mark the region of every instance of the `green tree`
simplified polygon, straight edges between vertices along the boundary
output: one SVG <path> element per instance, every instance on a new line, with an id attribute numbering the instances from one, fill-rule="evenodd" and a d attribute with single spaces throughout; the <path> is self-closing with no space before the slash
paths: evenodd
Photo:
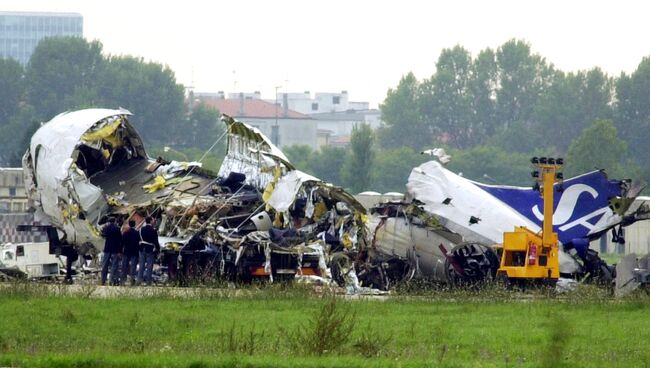
<path id="1" fill-rule="evenodd" d="M 4 166 L 15 167 L 21 166 L 22 157 L 28 148 L 33 134 L 40 126 L 39 120 L 36 117 L 35 109 L 28 105 L 22 105 L 9 120 L 7 124 L 0 126 L 0 165 Z"/>
<path id="2" fill-rule="evenodd" d="M 324 181 L 337 185 L 342 185 L 341 170 L 344 164 L 346 156 L 348 152 L 345 148 L 329 146 L 323 146 L 311 155 L 311 164 L 310 166 L 313 171 L 313 175 L 314 175 Z"/>
<path id="3" fill-rule="evenodd" d="M 98 41 L 88 42 L 84 38 L 72 37 L 63 37 L 61 38 L 47 38 L 42 40 L 35 49 L 26 68 L 26 89 L 28 102 L 34 106 L 38 117 L 45 121 L 64 111 L 84 107 L 92 106 L 98 103 L 97 96 L 95 92 L 99 74 L 104 65 L 104 60 L 101 54 L 102 46 Z"/>
<path id="4" fill-rule="evenodd" d="M 423 121 L 420 113 L 421 109 L 419 105 L 420 86 L 416 78 L 413 73 L 409 73 L 405 76 L 403 76 L 396 89 L 389 89 L 383 104 L 380 107 L 385 125 L 378 133 L 380 142 L 382 147 L 393 148 L 404 146 L 411 146 L 417 149 L 429 146 L 433 141 L 433 135 L 431 130 Z"/>
<path id="5" fill-rule="evenodd" d="M 644 57 L 635 71 L 629 76 L 623 73 L 616 82 L 616 95 L 617 99 L 616 108 L 616 125 L 621 136 L 625 140 L 629 143 L 630 154 L 637 163 L 645 165 L 645 160 L 650 154 L 650 148 L 647 142 L 650 140 L 650 103 L 648 103 L 648 96 L 650 96 L 650 57 Z"/>
<path id="6" fill-rule="evenodd" d="M 177 83 L 173 71 L 167 67 L 153 62 L 146 62 L 141 58 L 129 56 L 113 56 L 107 59 L 106 65 L 98 81 L 97 90 L 103 105 L 113 107 L 123 107 L 128 109 L 134 114 L 131 121 L 138 130 L 143 138 L 150 143 L 155 142 L 175 143 L 181 125 L 185 118 L 184 91 L 183 86 Z M 217 138 L 207 136 L 208 140 Z M 190 134 L 203 134 L 199 132 Z"/>
<path id="7" fill-rule="evenodd" d="M 373 132 L 368 124 L 361 124 L 354 127 L 352 132 L 350 148 L 350 152 L 346 158 L 342 170 L 342 176 L 343 182 L 346 187 L 351 189 L 352 192 L 357 193 L 369 189 L 371 182 L 371 175 L 374 158 L 374 153 L 373 146 L 374 136 Z"/>
<path id="8" fill-rule="evenodd" d="M 587 116 L 583 119 L 586 121 L 592 121 L 600 119 L 611 119 L 613 115 L 612 105 L 614 100 L 615 84 L 613 79 L 602 71 L 600 68 L 597 67 L 587 72 L 583 83 L 581 86 L 581 106 L 583 113 Z"/>
<path id="9" fill-rule="evenodd" d="M 422 84 L 422 93 L 419 108 L 426 122 L 430 125 L 434 135 L 453 147 L 462 148 L 472 145 L 476 139 L 475 134 L 478 133 L 474 127 L 474 118 L 471 105 L 473 99 L 471 81 L 472 60 L 469 52 L 460 46 L 456 46 L 452 49 L 443 49 L 436 65 L 436 74 Z"/>
<path id="10" fill-rule="evenodd" d="M 314 153 L 312 148 L 308 145 L 292 145 L 281 148 L 283 152 L 289 160 L 297 169 L 310 174 L 313 174 L 312 166 L 311 165 L 312 161 L 312 157 Z"/>
<path id="11" fill-rule="evenodd" d="M 578 138 L 573 141 L 567 155 L 566 160 L 565 172 L 569 176 L 573 176 L 597 169 L 606 169 L 609 174 L 613 177 L 622 176 L 624 169 L 623 165 L 627 149 L 627 144 L 617 136 L 617 130 L 612 121 L 608 120 L 596 120 L 590 127 L 586 128 Z"/>
<path id="12" fill-rule="evenodd" d="M 405 187 L 410 173 L 413 168 L 430 159 L 430 156 L 424 156 L 418 152 L 409 147 L 402 147 L 394 149 L 384 150 L 377 153 L 373 166 L 372 175 L 372 185 L 366 189 L 384 193 L 389 192 L 405 192 Z"/>
<path id="13" fill-rule="evenodd" d="M 449 169 L 455 172 L 460 173 L 466 178 L 487 184 L 516 185 L 524 186 L 531 183 L 530 174 L 530 157 L 528 154 L 508 152 L 498 147 L 492 146 L 477 146 L 470 149 L 460 151 L 456 150 L 451 152 L 452 159 L 448 166 Z"/>
<path id="14" fill-rule="evenodd" d="M 17 112 L 24 93 L 25 88 L 23 78 L 24 71 L 22 66 L 16 61 L 12 59 L 0 59 L 0 126 L 9 123 L 9 119 L 14 116 Z"/>
<path id="15" fill-rule="evenodd" d="M 499 48 L 496 55 L 499 73 L 499 88 L 496 95 L 497 107 L 496 105 L 497 118 L 504 128 L 508 128 L 510 124 L 517 121 L 531 123 L 532 112 L 541 95 L 552 82 L 553 68 L 547 65 L 545 59 L 536 54 L 531 54 L 530 45 L 522 41 L 513 39 L 507 42 Z"/>
<path id="16" fill-rule="evenodd" d="M 537 131 L 530 128 L 528 123 L 524 122 L 517 121 L 509 123 L 509 128 L 500 131 L 486 141 L 485 145 L 490 146 L 497 147 L 501 150 L 509 152 L 520 153 L 531 153 L 533 150 L 543 148 L 554 148 L 548 146 L 553 144 L 553 141 L 543 141 Z"/>
<path id="17" fill-rule="evenodd" d="M 472 110 L 474 122 L 473 128 L 476 132 L 475 134 L 477 142 L 482 142 L 487 138 L 493 136 L 498 130 L 498 123 L 496 119 L 496 96 L 498 85 L 498 71 L 495 52 L 488 48 L 479 53 L 472 66 L 472 78 L 470 82 L 470 86 L 472 98 Z"/>
<path id="18" fill-rule="evenodd" d="M 539 142 L 543 142 L 545 146 L 552 144 L 565 153 L 572 140 L 579 136 L 583 130 L 591 124 L 594 120 L 612 118 L 612 112 L 610 106 L 612 99 L 612 81 L 600 69 L 596 68 L 590 71 L 565 74 L 561 72 L 554 73 L 553 82 L 544 92 L 535 108 L 534 117 L 538 123 L 535 127 L 533 134 L 539 137 Z"/>
<path id="19" fill-rule="evenodd" d="M 225 131 L 225 127 L 219 118 L 219 114 L 218 110 L 203 103 L 194 106 L 188 117 L 186 122 L 177 126 L 176 143 L 183 147 L 194 147 L 203 150 L 209 149 L 215 142 L 218 138 L 222 137 L 220 142 L 213 149 L 212 153 L 222 156 L 225 154 L 226 140 L 222 135 Z"/>

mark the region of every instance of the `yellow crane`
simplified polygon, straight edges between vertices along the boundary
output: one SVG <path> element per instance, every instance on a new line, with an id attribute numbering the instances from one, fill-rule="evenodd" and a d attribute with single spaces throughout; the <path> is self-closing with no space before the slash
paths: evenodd
<path id="1" fill-rule="evenodd" d="M 564 163 L 562 158 L 533 157 L 531 161 L 535 168 L 531 175 L 536 179 L 534 189 L 539 190 L 543 199 L 543 224 L 541 234 L 532 231 L 524 226 L 518 226 L 511 232 L 504 233 L 504 237 L 500 267 L 497 272 L 497 277 L 512 279 L 555 280 L 559 278 L 558 238 L 557 233 L 553 232 L 554 183 L 562 181 L 563 175 L 559 171 Z"/>

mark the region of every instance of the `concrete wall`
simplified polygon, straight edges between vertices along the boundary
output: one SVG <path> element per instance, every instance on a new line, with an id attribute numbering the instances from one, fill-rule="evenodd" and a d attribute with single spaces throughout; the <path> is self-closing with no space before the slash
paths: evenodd
<path id="1" fill-rule="evenodd" d="M 303 114 L 309 114 L 318 111 L 312 109 L 312 104 L 316 101 L 312 101 L 310 93 L 307 91 L 303 93 L 287 93 L 288 109 L 299 112 Z M 281 104 L 284 98 L 284 93 L 278 93 L 278 102 Z"/>
<path id="2" fill-rule="evenodd" d="M 601 238 L 590 243 L 590 248 L 603 253 L 622 253 L 627 254 L 631 253 L 642 254 L 650 253 L 650 220 L 642 220 L 623 228 L 623 236 L 625 240 L 625 244 L 619 244 L 612 241 L 612 235 L 611 231 L 601 237 Z M 633 208 L 637 207 L 644 202 L 648 203 L 648 197 L 638 197 L 632 207 Z"/>
<path id="3" fill-rule="evenodd" d="M 316 114 L 309 115 L 317 121 L 318 129 L 331 131 L 333 136 L 350 136 L 354 127 L 362 123 L 368 124 L 372 129 L 376 129 L 380 127 L 382 123 L 381 118 L 381 114 L 379 110 L 367 110 L 365 111 L 343 112 Z"/>
<path id="4" fill-rule="evenodd" d="M 317 120 L 317 125 L 318 129 L 328 130 L 332 132 L 332 135 L 337 136 L 346 136 L 351 135 L 353 129 L 355 125 L 360 124 L 360 122 L 356 121 L 345 121 L 323 120 Z"/>
<path id="5" fill-rule="evenodd" d="M 622 245 L 612 242 L 612 235 L 611 231 L 606 234 L 600 239 L 591 242 L 590 245 L 591 248 L 602 253 L 622 253 L 627 254 L 631 253 L 642 254 L 650 253 L 650 220 L 643 220 L 635 223 L 623 229 L 624 233 L 625 244 Z"/>
<path id="6" fill-rule="evenodd" d="M 0 213 L 21 213 L 27 211 L 27 199 L 26 192 L 24 187 L 23 172 L 21 168 L 0 168 Z"/>
<path id="7" fill-rule="evenodd" d="M 309 90 L 303 93 L 278 93 L 277 99 L 281 104 L 286 94 L 287 100 L 287 105 L 289 109 L 304 114 L 315 114 L 322 113 L 343 112 L 349 110 L 369 110 L 369 102 L 357 102 L 349 101 L 349 96 L 346 90 L 339 93 L 321 92 L 316 92 L 313 99 Z"/>
<path id="8" fill-rule="evenodd" d="M 288 119 L 278 118 L 277 122 L 279 127 L 279 147 L 301 144 L 310 146 L 314 150 L 318 148 L 317 131 L 317 125 L 315 120 L 309 119 Z M 271 140 L 273 136 L 273 127 L 277 121 L 273 118 L 269 119 L 240 117 L 237 119 L 257 128 Z"/>

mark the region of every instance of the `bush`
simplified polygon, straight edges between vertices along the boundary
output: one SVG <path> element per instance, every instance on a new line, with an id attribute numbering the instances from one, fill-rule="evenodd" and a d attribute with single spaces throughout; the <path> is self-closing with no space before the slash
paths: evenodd
<path id="1" fill-rule="evenodd" d="M 307 354 L 320 356 L 324 354 L 339 351 L 348 344 L 356 323 L 357 316 L 348 309 L 340 306 L 340 303 L 334 295 L 326 297 L 326 301 L 321 307 L 319 312 L 315 317 L 311 319 L 306 329 L 301 328 L 296 331 L 296 333 L 290 336 L 290 342 L 295 350 Z"/>

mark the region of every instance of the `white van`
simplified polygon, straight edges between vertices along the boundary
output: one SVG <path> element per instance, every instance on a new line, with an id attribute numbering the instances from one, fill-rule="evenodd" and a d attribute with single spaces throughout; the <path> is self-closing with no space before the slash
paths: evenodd
<path id="1" fill-rule="evenodd" d="M 31 278 L 55 277 L 59 275 L 63 264 L 61 258 L 49 253 L 49 242 L 40 242 L 38 243 L 19 243 L 15 244 L 9 243 L 0 246 L 0 269 L 18 269 Z"/>

